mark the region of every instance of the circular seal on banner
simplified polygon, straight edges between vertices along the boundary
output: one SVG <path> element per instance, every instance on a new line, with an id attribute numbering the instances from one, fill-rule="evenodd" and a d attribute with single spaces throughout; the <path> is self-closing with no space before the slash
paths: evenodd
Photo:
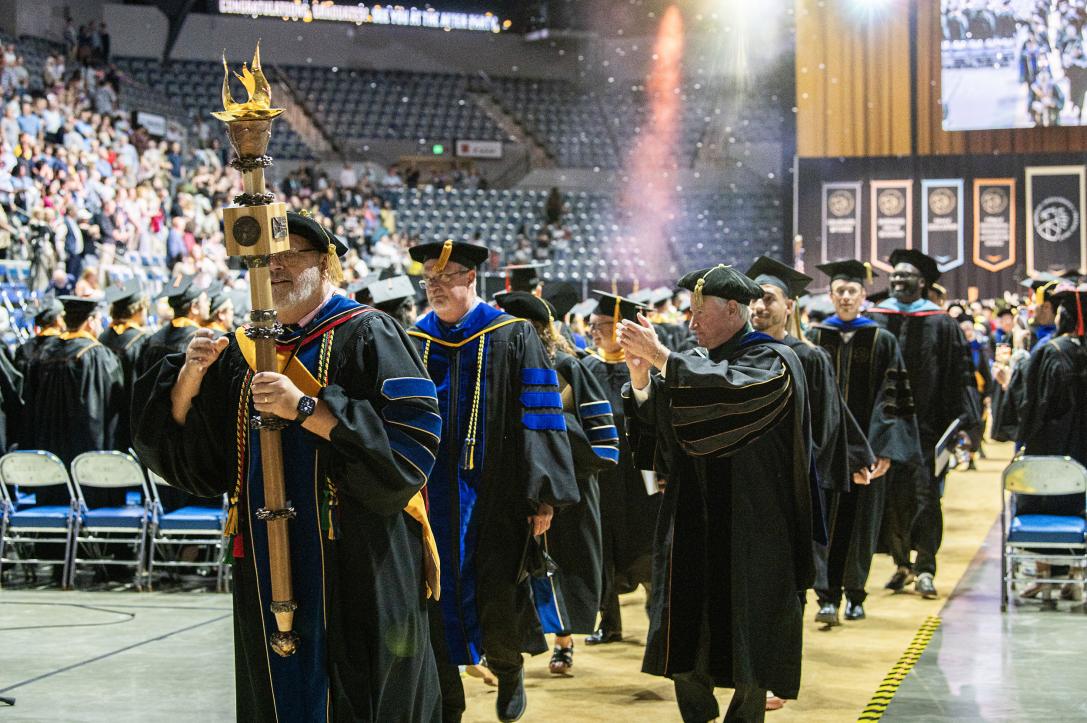
<path id="1" fill-rule="evenodd" d="M 980 195 L 980 204 L 984 212 L 991 215 L 996 215 L 1002 213 L 1008 206 L 1008 194 L 1003 188 L 988 188 Z"/>
<path id="2" fill-rule="evenodd" d="M 1079 213 L 1071 201 L 1063 197 L 1057 196 L 1052 196 L 1045 199 L 1037 205 L 1033 213 L 1034 231 L 1044 240 L 1050 242 L 1058 242 L 1068 239 L 1079 227 Z"/>
<path id="3" fill-rule="evenodd" d="M 877 205 L 880 211 L 885 215 L 892 216 L 900 214 L 905 206 L 905 198 L 903 193 L 896 189 L 886 189 L 879 193 L 877 199 Z"/>
<path id="4" fill-rule="evenodd" d="M 957 202 L 955 193 L 949 189 L 945 188 L 938 188 L 930 193 L 929 198 L 929 207 L 933 214 L 940 216 L 948 215 L 955 209 Z"/>
<path id="5" fill-rule="evenodd" d="M 830 194 L 828 201 L 828 208 L 832 215 L 838 217 L 842 217 L 850 215 L 853 211 L 855 207 L 855 198 L 852 192 L 841 190 L 837 190 Z"/>

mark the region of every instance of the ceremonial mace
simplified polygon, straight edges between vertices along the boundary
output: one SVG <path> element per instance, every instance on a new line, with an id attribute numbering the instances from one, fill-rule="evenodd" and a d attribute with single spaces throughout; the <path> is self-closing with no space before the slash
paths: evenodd
<path id="1" fill-rule="evenodd" d="M 256 353 L 256 372 L 279 372 L 276 355 L 276 340 L 281 329 L 273 301 L 269 267 L 269 255 L 290 250 L 286 204 L 275 201 L 272 193 L 266 191 L 264 169 L 273 164 L 268 153 L 272 121 L 284 111 L 271 107 L 270 86 L 261 68 L 258 40 L 250 68 L 243 65 L 242 74 L 235 74 L 250 96 L 245 103 L 234 102 L 229 87 L 229 68 L 223 52 L 224 77 L 222 88 L 223 111 L 211 114 L 226 123 L 230 142 L 236 154 L 230 165 L 242 173 L 244 192 L 233 199 L 233 204 L 222 209 L 228 255 L 242 257 L 248 269 L 252 309 L 245 333 L 254 342 Z M 270 415 L 254 415 L 250 426 L 259 429 L 265 506 L 256 511 L 256 517 L 267 523 L 268 550 L 272 593 L 270 608 L 275 617 L 277 629 L 270 637 L 270 646 L 281 657 L 295 654 L 299 640 L 292 628 L 297 604 L 293 598 L 288 532 L 288 522 L 296 513 L 286 504 L 281 436 L 286 421 Z"/>

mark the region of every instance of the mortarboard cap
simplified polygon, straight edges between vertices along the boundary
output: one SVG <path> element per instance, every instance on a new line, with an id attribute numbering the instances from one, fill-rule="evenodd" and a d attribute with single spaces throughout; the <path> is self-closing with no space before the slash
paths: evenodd
<path id="1" fill-rule="evenodd" d="M 831 281 L 842 280 L 864 284 L 870 284 L 878 274 L 872 269 L 871 264 L 855 260 L 842 260 L 819 265 L 815 267 L 828 276 Z"/>
<path id="2" fill-rule="evenodd" d="M 138 279 L 134 277 L 121 284 L 113 285 L 107 288 L 104 293 L 104 298 L 105 302 L 112 305 L 121 302 L 132 303 L 142 292 L 142 286 Z"/>
<path id="3" fill-rule="evenodd" d="M 550 261 L 511 265 L 500 268 L 506 275 L 507 285 L 514 291 L 531 291 L 541 282 L 540 275 L 540 270 L 550 265 Z"/>
<path id="4" fill-rule="evenodd" d="M 745 275 L 728 265 L 720 264 L 719 265 L 690 272 L 679 279 L 677 286 L 693 291 L 692 306 L 697 311 L 700 307 L 704 296 L 714 296 L 746 304 L 764 295 L 761 287 Z"/>
<path id="5" fill-rule="evenodd" d="M 415 297 L 415 288 L 407 275 L 398 275 L 383 279 L 377 280 L 369 284 L 368 288 L 370 295 L 370 304 L 383 310 L 396 307 L 406 299 Z"/>
<path id="6" fill-rule="evenodd" d="M 348 296 L 361 303 L 370 303 L 369 286 L 380 279 L 380 272 L 372 272 L 347 286 L 345 290 Z"/>
<path id="7" fill-rule="evenodd" d="M 1060 291 L 1070 288 L 1070 284 L 1059 277 L 1053 274 L 1043 272 L 1039 274 L 1034 278 L 1023 279 L 1019 285 L 1032 289 L 1034 293 L 1034 303 L 1039 304 L 1049 301 Z"/>
<path id="8" fill-rule="evenodd" d="M 760 285 L 769 284 L 780 288 L 785 294 L 787 298 L 796 298 L 803 294 L 807 285 L 812 281 L 812 277 L 806 275 L 773 258 L 760 255 L 748 270 L 746 276 Z"/>
<path id="9" fill-rule="evenodd" d="M 297 235 L 305 239 L 316 251 L 327 252 L 329 244 L 333 246 L 337 257 L 344 255 L 349 248 L 345 241 L 329 231 L 319 222 L 314 217 L 293 212 L 288 212 L 287 216 L 288 224 L 288 234 Z"/>
<path id="10" fill-rule="evenodd" d="M 1087 292 L 1087 288 L 1081 287 L 1074 287 L 1066 284 L 1052 294 L 1051 300 L 1076 320 L 1076 337 L 1084 337 L 1087 333 Z"/>
<path id="11" fill-rule="evenodd" d="M 580 295 L 576 287 L 568 282 L 556 282 L 547 284 L 542 291 L 542 297 L 555 307 L 556 318 L 564 318 L 580 300 Z"/>
<path id="12" fill-rule="evenodd" d="M 648 306 L 650 302 L 653 293 L 653 289 L 644 289 L 637 291 L 633 291 L 627 298 L 637 304 Z"/>
<path id="13" fill-rule="evenodd" d="M 88 315 L 96 309 L 101 303 L 99 299 L 95 299 L 70 295 L 64 295 L 57 298 L 62 305 L 66 316 L 71 316 Z"/>
<path id="14" fill-rule="evenodd" d="M 222 308 L 228 301 L 233 301 L 229 291 L 222 282 L 216 281 L 206 289 L 209 301 L 209 313 L 213 314 Z"/>
<path id="15" fill-rule="evenodd" d="M 554 310 L 548 302 L 530 293 L 521 291 L 497 293 L 494 298 L 499 307 L 513 316 L 543 323 L 551 323 L 554 319 Z"/>
<path id="16" fill-rule="evenodd" d="M 588 299 L 572 306 L 568 313 L 580 318 L 585 318 L 592 314 L 598 307 L 599 303 L 597 299 Z"/>
<path id="17" fill-rule="evenodd" d="M 637 322 L 637 313 L 650 310 L 647 306 L 630 298 L 626 298 L 599 290 L 594 290 L 593 293 L 599 296 L 598 306 L 593 313 L 604 316 L 612 316 L 617 323 L 623 319 Z"/>
<path id="18" fill-rule="evenodd" d="M 439 266 L 437 273 L 443 272 L 446 263 L 452 261 L 470 269 L 474 269 L 486 261 L 491 253 L 487 247 L 469 243 L 447 240 L 443 242 L 436 242 L 421 244 L 409 248 L 409 254 L 412 260 L 421 263 L 431 259 L 439 259 Z"/>
<path id="19" fill-rule="evenodd" d="M 902 263 L 909 263 L 918 269 L 928 285 L 934 284 L 941 276 L 937 263 L 933 258 L 916 249 L 896 249 L 890 254 L 889 261 L 892 266 Z"/>
<path id="20" fill-rule="evenodd" d="M 657 287 L 657 288 L 650 290 L 647 299 L 648 303 L 652 306 L 656 306 L 670 300 L 673 295 L 672 289 L 668 287 Z"/>
<path id="21" fill-rule="evenodd" d="M 64 307 L 58 299 L 51 294 L 42 298 L 38 303 L 34 312 L 34 323 L 38 326 L 43 327 L 53 324 L 64 313 Z"/>
<path id="22" fill-rule="evenodd" d="M 193 285 L 194 276 L 178 274 L 164 287 L 161 297 L 166 299 L 172 308 L 176 310 L 186 307 L 199 297 L 203 290 L 198 288 Z"/>

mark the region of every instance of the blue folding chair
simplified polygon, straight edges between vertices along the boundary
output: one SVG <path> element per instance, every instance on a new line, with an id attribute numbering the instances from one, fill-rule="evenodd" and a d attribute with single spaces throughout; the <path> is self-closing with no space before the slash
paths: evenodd
<path id="1" fill-rule="evenodd" d="M 56 455 L 45 451 L 33 450 L 8 453 L 0 459 L 0 505 L 3 509 L 0 515 L 0 562 L 20 565 L 61 564 L 61 587 L 68 587 L 77 506 L 76 497 L 68 472 L 63 463 Z M 41 493 L 56 487 L 62 487 L 61 497 L 65 502 L 58 504 L 36 504 L 39 494 L 31 495 L 25 493 L 29 488 Z M 64 546 L 63 558 L 41 557 L 41 544 L 52 543 Z"/>
<path id="2" fill-rule="evenodd" d="M 147 537 L 152 515 L 152 502 L 142 468 L 132 456 L 118 451 L 93 451 L 81 454 L 72 461 L 71 470 L 77 498 L 79 513 L 74 528 L 69 584 L 74 585 L 76 572 L 84 564 L 134 567 L 134 582 L 137 588 L 142 590 L 145 573 L 144 563 Z M 86 492 L 91 489 L 126 491 L 125 498 L 116 500 L 122 503 L 91 507 L 87 505 Z M 133 557 L 106 555 L 106 548 L 126 545 L 133 549 Z M 138 490 L 139 498 L 127 492 Z M 81 550 L 88 552 L 86 557 L 80 557 Z"/>
<path id="3" fill-rule="evenodd" d="M 1019 585 L 1030 583 L 1049 585 L 1077 584 L 1087 593 L 1087 580 L 1070 577 L 1026 577 L 1019 571 L 1024 562 L 1087 567 L 1087 521 L 1083 514 L 1011 514 L 1011 495 L 1045 497 L 1059 495 L 1079 495 L 1081 499 L 1077 509 L 1083 510 L 1087 504 L 1087 468 L 1067 456 L 1037 456 L 1023 455 L 1013 460 L 1003 472 L 1001 521 L 1002 537 L 1002 583 L 1001 611 L 1006 612 L 1011 591 Z"/>
<path id="4" fill-rule="evenodd" d="M 228 507 L 227 495 L 223 495 L 219 506 L 189 505 L 164 514 L 162 505 L 160 488 L 170 486 L 165 480 L 153 472 L 147 471 L 154 497 L 154 514 L 152 526 L 148 572 L 150 587 L 155 567 L 177 568 L 182 567 L 196 568 L 214 566 L 216 573 L 216 590 L 221 593 L 228 589 L 229 567 L 224 560 L 224 548 L 226 540 L 224 533 Z M 206 560 L 202 562 L 179 560 L 178 556 L 182 548 L 196 546 L 203 548 Z M 159 554 L 171 549 L 172 554 Z"/>

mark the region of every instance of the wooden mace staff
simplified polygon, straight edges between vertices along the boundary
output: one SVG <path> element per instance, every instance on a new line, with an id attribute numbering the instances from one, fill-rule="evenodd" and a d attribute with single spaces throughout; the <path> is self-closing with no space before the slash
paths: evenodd
<path id="1" fill-rule="evenodd" d="M 248 269 L 252 308 L 246 334 L 255 343 L 257 372 L 279 372 L 276 354 L 276 340 L 282 327 L 277 320 L 268 265 L 270 255 L 290 249 L 285 203 L 274 201 L 274 195 L 266 190 L 264 171 L 273 161 L 267 154 L 273 119 L 284 111 L 271 107 L 270 86 L 261 69 L 258 41 L 250 68 L 243 66 L 242 74 L 234 74 L 248 91 L 249 99 L 246 103 L 235 103 L 229 90 L 229 73 L 224 52 L 223 111 L 212 114 L 226 123 L 231 144 L 237 154 L 230 164 L 242 173 L 244 192 L 233 199 L 233 204 L 222 209 L 228 255 L 242 257 Z M 281 432 L 288 422 L 268 415 L 255 415 L 250 425 L 259 430 L 264 489 L 264 506 L 255 512 L 257 518 L 267 523 L 268 549 L 272 594 L 270 608 L 275 617 L 277 629 L 270 637 L 270 646 L 279 656 L 286 657 L 296 653 L 299 637 L 292 629 L 297 604 L 293 597 L 288 524 L 296 512 L 286 502 Z"/>

